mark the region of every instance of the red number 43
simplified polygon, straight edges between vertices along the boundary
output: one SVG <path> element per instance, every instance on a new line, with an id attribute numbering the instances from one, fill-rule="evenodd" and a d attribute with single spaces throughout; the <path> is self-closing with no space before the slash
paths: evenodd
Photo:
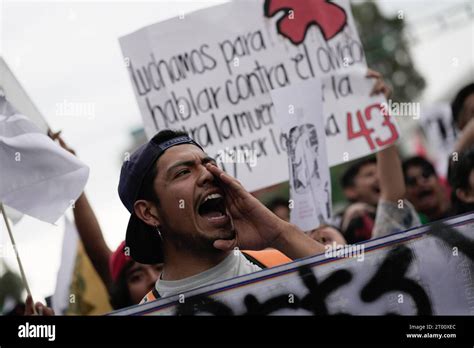
<path id="1" fill-rule="evenodd" d="M 365 108 L 364 112 L 365 120 L 360 110 L 356 111 L 356 115 L 359 131 L 355 131 L 353 125 L 353 118 L 350 112 L 347 113 L 347 119 L 348 139 L 351 140 L 361 137 L 365 138 L 371 150 L 376 150 L 376 145 L 380 147 L 393 143 L 399 136 L 398 132 L 395 126 L 391 121 L 390 117 L 385 111 L 380 104 L 374 104 Z M 372 119 L 372 112 L 381 110 L 383 113 L 383 121 L 381 125 L 388 128 L 390 132 L 389 138 L 384 140 L 380 139 L 378 136 L 372 137 L 372 133 L 376 131 L 372 128 L 367 127 L 366 120 L 369 121 Z"/>

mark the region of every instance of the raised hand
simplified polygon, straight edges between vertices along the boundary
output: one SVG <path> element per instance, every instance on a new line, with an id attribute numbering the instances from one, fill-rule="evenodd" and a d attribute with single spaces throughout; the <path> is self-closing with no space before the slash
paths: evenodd
<path id="1" fill-rule="evenodd" d="M 224 240 L 216 241 L 214 245 L 216 248 L 226 250 L 232 249 L 237 246 L 242 249 L 259 250 L 271 246 L 280 235 L 282 226 L 284 221 L 279 218 L 268 209 L 259 201 L 247 191 L 243 187 L 238 180 L 225 173 L 221 169 L 209 163 L 205 167 L 217 178 L 220 185 L 225 193 L 226 205 L 233 222 L 236 233 L 236 240 Z"/>
<path id="2" fill-rule="evenodd" d="M 243 187 L 238 180 L 225 173 L 215 165 L 209 163 L 205 166 L 217 179 L 225 193 L 226 205 L 233 222 L 237 237 L 233 240 L 219 240 L 214 242 L 214 247 L 223 250 L 230 250 L 236 247 L 243 249 L 259 250 L 269 247 L 277 249 L 289 257 L 293 259 L 309 256 L 324 252 L 324 246 L 306 235 L 297 227 L 279 218 L 268 209 L 259 201 L 247 191 Z"/>
<path id="3" fill-rule="evenodd" d="M 25 304 L 25 311 L 24 315 L 27 316 L 37 315 L 42 316 L 54 316 L 55 314 L 52 308 L 48 307 L 44 305 L 40 302 L 37 302 L 35 305 L 31 296 L 27 296 L 27 298 Z"/>

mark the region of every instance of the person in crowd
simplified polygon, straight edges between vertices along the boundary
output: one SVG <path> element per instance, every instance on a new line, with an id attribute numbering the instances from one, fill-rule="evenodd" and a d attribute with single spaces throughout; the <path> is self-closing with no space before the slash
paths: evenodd
<path id="1" fill-rule="evenodd" d="M 372 206 L 376 206 L 380 197 L 380 188 L 377 173 L 377 164 L 375 156 L 371 156 L 366 158 L 356 161 L 348 167 L 341 177 L 341 184 L 345 196 L 349 202 L 353 203 L 360 202 Z"/>
<path id="2" fill-rule="evenodd" d="M 122 167 L 119 186 L 119 196 L 131 215 L 126 234 L 126 244 L 130 251 L 130 256 L 137 262 L 148 264 L 163 262 L 163 270 L 153 290 L 144 298 L 144 302 L 161 297 L 175 295 L 195 288 L 257 271 L 263 268 L 239 250 L 258 250 L 273 254 L 278 253 L 287 261 L 324 252 L 324 246 L 307 236 L 297 227 L 279 218 L 253 196 L 234 178 L 223 172 L 196 142 L 180 131 L 163 130 L 134 152 Z M 262 250 L 269 247 L 277 250 Z"/>
<path id="3" fill-rule="evenodd" d="M 286 199 L 279 197 L 275 197 L 277 198 L 272 199 L 267 205 L 268 208 L 279 217 L 284 220 L 286 221 L 290 221 L 290 216 L 289 205 L 288 200 L 284 200 Z"/>
<path id="4" fill-rule="evenodd" d="M 334 226 L 324 224 L 309 232 L 308 235 L 313 239 L 324 245 L 333 245 L 334 242 L 338 245 L 343 245 L 347 244 L 347 243 L 342 233 Z"/>
<path id="5" fill-rule="evenodd" d="M 429 222 L 448 217 L 452 215 L 450 202 L 445 187 L 438 176 L 431 162 L 424 158 L 419 156 L 413 156 L 403 161 L 402 167 L 406 186 L 407 199 L 412 202 L 417 212 L 423 215 L 422 220 Z"/>
<path id="6" fill-rule="evenodd" d="M 460 214 L 474 211 L 474 144 L 472 146 L 463 152 L 462 152 L 458 161 L 454 161 L 452 165 L 449 179 L 452 189 L 451 198 L 454 215 Z"/>
<path id="7" fill-rule="evenodd" d="M 341 215 L 340 227 L 348 243 L 352 244 L 361 241 L 367 240 L 371 238 L 374 225 L 376 208 L 380 195 L 380 189 L 377 174 L 377 166 L 375 157 L 368 157 L 363 159 L 356 161 L 344 172 L 341 178 L 341 185 L 345 196 L 350 204 Z"/>
<path id="8" fill-rule="evenodd" d="M 341 229 L 346 240 L 350 244 L 359 242 L 377 237 L 381 237 L 398 231 L 402 231 L 421 224 L 415 208 L 411 203 L 410 197 L 405 198 L 406 189 L 403 177 L 401 161 L 396 146 L 391 146 L 378 152 L 375 157 L 370 157 L 357 161 L 346 170 L 341 179 L 341 184 L 346 197 L 351 203 L 342 214 Z"/>

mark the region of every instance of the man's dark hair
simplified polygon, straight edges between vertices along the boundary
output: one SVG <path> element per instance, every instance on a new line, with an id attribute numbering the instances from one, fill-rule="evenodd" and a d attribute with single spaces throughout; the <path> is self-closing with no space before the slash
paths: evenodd
<path id="1" fill-rule="evenodd" d="M 272 211 L 274 211 L 274 209 L 280 206 L 285 206 L 283 207 L 289 208 L 289 201 L 281 197 L 276 197 L 267 203 L 267 207 Z"/>
<path id="2" fill-rule="evenodd" d="M 157 167 L 155 161 L 151 168 L 145 176 L 139 193 L 137 197 L 137 201 L 141 199 L 151 201 L 159 205 L 159 200 L 157 196 L 156 192 L 154 188 L 154 181 L 157 175 Z M 156 134 L 150 141 L 159 144 L 174 138 L 181 136 L 189 136 L 186 132 L 178 130 L 174 130 L 166 129 Z"/>
<path id="3" fill-rule="evenodd" d="M 357 161 L 348 167 L 344 173 L 341 178 L 341 185 L 344 189 L 346 188 L 353 187 L 355 182 L 355 177 L 358 175 L 361 168 L 369 164 L 376 164 L 376 158 L 372 156 L 371 157 L 365 158 L 361 160 Z"/>
<path id="4" fill-rule="evenodd" d="M 453 122 L 456 126 L 458 123 L 459 117 L 462 111 L 465 99 L 469 97 L 472 94 L 474 94 L 474 83 L 471 83 L 464 87 L 458 92 L 451 105 Z"/>
<path id="5" fill-rule="evenodd" d="M 470 190 L 469 180 L 471 171 L 474 169 L 474 146 L 471 146 L 469 149 L 460 154 L 460 157 L 458 161 L 452 161 L 450 169 L 450 174 L 449 181 L 452 187 L 451 199 L 453 204 L 454 213 L 459 214 L 474 210 L 474 204 L 464 202 L 459 199 L 456 194 L 456 190 L 459 189 L 466 191 Z"/>
<path id="6" fill-rule="evenodd" d="M 424 158 L 425 157 L 418 156 L 414 156 L 404 160 L 402 163 L 402 168 L 405 180 L 406 181 L 408 169 L 412 167 L 420 167 L 424 170 L 426 170 L 430 173 L 431 173 L 437 177 L 437 174 L 435 169 L 431 162 Z"/>

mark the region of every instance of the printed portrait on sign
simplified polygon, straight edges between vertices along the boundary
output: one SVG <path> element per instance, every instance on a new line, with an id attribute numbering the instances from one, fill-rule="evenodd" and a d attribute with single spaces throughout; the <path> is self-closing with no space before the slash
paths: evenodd
<path id="1" fill-rule="evenodd" d="M 316 127 L 311 124 L 303 124 L 291 128 L 287 140 L 287 144 L 290 172 L 290 180 L 296 194 L 309 194 L 313 196 L 314 201 L 324 201 L 324 207 L 328 211 L 324 212 L 317 211 L 321 222 L 327 220 L 322 216 L 330 216 L 329 182 L 322 179 L 320 172 L 320 165 L 318 164 L 319 152 L 320 147 Z"/>
<path id="2" fill-rule="evenodd" d="M 310 189 L 311 179 L 313 176 L 318 179 L 320 178 L 317 159 L 318 147 L 318 139 L 316 129 L 312 124 L 304 124 L 292 128 L 289 133 L 288 144 L 288 153 L 290 160 L 293 185 L 297 193 L 304 193 Z"/>

